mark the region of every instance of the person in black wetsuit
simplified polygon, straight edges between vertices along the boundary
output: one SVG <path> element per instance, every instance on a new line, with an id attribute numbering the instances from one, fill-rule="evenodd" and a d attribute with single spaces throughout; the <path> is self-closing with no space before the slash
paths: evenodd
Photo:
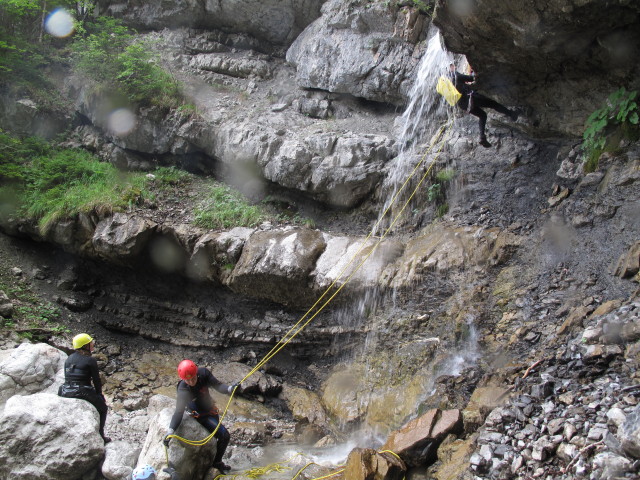
<path id="1" fill-rule="evenodd" d="M 488 148 L 492 145 L 487 141 L 485 133 L 485 128 L 487 117 L 487 113 L 481 108 L 490 108 L 510 117 L 513 121 L 517 120 L 519 115 L 517 111 L 511 110 L 497 102 L 473 90 L 469 84 L 475 82 L 475 74 L 467 75 L 457 72 L 453 63 L 450 66 L 449 77 L 456 88 L 462 95 L 457 104 L 458 107 L 467 111 L 471 114 L 479 118 L 480 140 L 481 145 Z"/>
<path id="2" fill-rule="evenodd" d="M 214 431 L 219 422 L 219 411 L 210 395 L 208 387 L 212 387 L 221 393 L 231 394 L 240 384 L 228 385 L 221 382 L 206 368 L 202 367 L 198 368 L 195 363 L 190 360 L 183 360 L 178 367 L 178 374 L 181 379 L 177 386 L 177 393 L 176 408 L 172 417 L 168 431 L 163 440 L 165 446 L 169 446 L 170 437 L 180 425 L 185 409 L 189 411 L 194 418 L 210 432 Z M 220 425 L 215 435 L 217 442 L 217 449 L 213 467 L 224 473 L 231 468 L 221 461 L 230 440 L 230 434 L 224 426 Z"/>
<path id="3" fill-rule="evenodd" d="M 91 403 L 98 411 L 100 418 L 99 432 L 106 443 L 110 442 L 110 438 L 106 437 L 104 431 L 108 409 L 102 390 L 102 385 L 99 374 L 97 362 L 92 356 L 95 345 L 93 338 L 85 333 L 74 336 L 72 343 L 75 350 L 67 359 L 64 366 L 65 381 L 58 391 L 58 395 L 62 397 L 83 399 Z"/>

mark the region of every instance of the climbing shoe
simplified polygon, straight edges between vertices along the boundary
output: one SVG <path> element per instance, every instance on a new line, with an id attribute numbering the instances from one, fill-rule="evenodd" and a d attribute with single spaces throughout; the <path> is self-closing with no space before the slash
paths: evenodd
<path id="1" fill-rule="evenodd" d="M 509 115 L 510 117 L 514 122 L 518 120 L 519 116 L 519 112 L 516 110 L 512 110 Z"/>
<path id="2" fill-rule="evenodd" d="M 481 137 L 479 143 L 481 145 L 486 148 L 492 147 L 491 146 L 491 144 L 487 141 L 486 137 Z"/>
<path id="3" fill-rule="evenodd" d="M 217 462 L 211 465 L 222 473 L 224 473 L 228 472 L 231 468 L 231 467 L 222 462 Z"/>

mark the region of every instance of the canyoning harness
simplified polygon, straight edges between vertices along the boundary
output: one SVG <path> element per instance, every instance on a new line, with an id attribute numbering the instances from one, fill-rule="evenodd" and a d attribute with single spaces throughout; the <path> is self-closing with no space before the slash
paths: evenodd
<path id="1" fill-rule="evenodd" d="M 213 406 L 208 412 L 203 412 L 187 407 L 186 410 L 187 415 L 188 415 L 195 419 L 208 416 L 219 417 L 220 411 L 218 407 L 217 406 Z"/>

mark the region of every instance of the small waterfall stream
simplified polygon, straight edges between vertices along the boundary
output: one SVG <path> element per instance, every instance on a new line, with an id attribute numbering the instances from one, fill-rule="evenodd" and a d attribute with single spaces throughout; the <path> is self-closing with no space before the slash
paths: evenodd
<path id="1" fill-rule="evenodd" d="M 398 142 L 400 146 L 399 155 L 389 164 L 389 173 L 385 180 L 382 190 L 386 200 L 380 211 L 381 215 L 388 210 L 396 195 L 419 161 L 422 154 L 425 149 L 425 143 L 429 141 L 444 121 L 452 114 L 448 106 L 436 91 L 435 87 L 439 77 L 447 72 L 448 66 L 453 60 L 453 55 L 444 49 L 441 35 L 436 28 L 432 27 L 426 51 L 421 60 L 417 70 L 417 77 L 410 93 L 410 101 L 405 111 L 398 121 L 401 127 Z M 378 232 L 387 230 L 394 216 L 394 210 L 399 210 L 418 179 L 414 179 L 413 185 L 409 184 L 395 201 L 394 205 L 385 219 L 380 218 Z"/>

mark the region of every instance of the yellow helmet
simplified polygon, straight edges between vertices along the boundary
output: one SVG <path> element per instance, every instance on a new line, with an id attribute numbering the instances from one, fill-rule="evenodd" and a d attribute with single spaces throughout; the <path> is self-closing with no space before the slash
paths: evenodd
<path id="1" fill-rule="evenodd" d="M 89 335 L 85 333 L 82 333 L 75 336 L 72 341 L 74 349 L 78 349 L 92 342 L 93 338 Z"/>

